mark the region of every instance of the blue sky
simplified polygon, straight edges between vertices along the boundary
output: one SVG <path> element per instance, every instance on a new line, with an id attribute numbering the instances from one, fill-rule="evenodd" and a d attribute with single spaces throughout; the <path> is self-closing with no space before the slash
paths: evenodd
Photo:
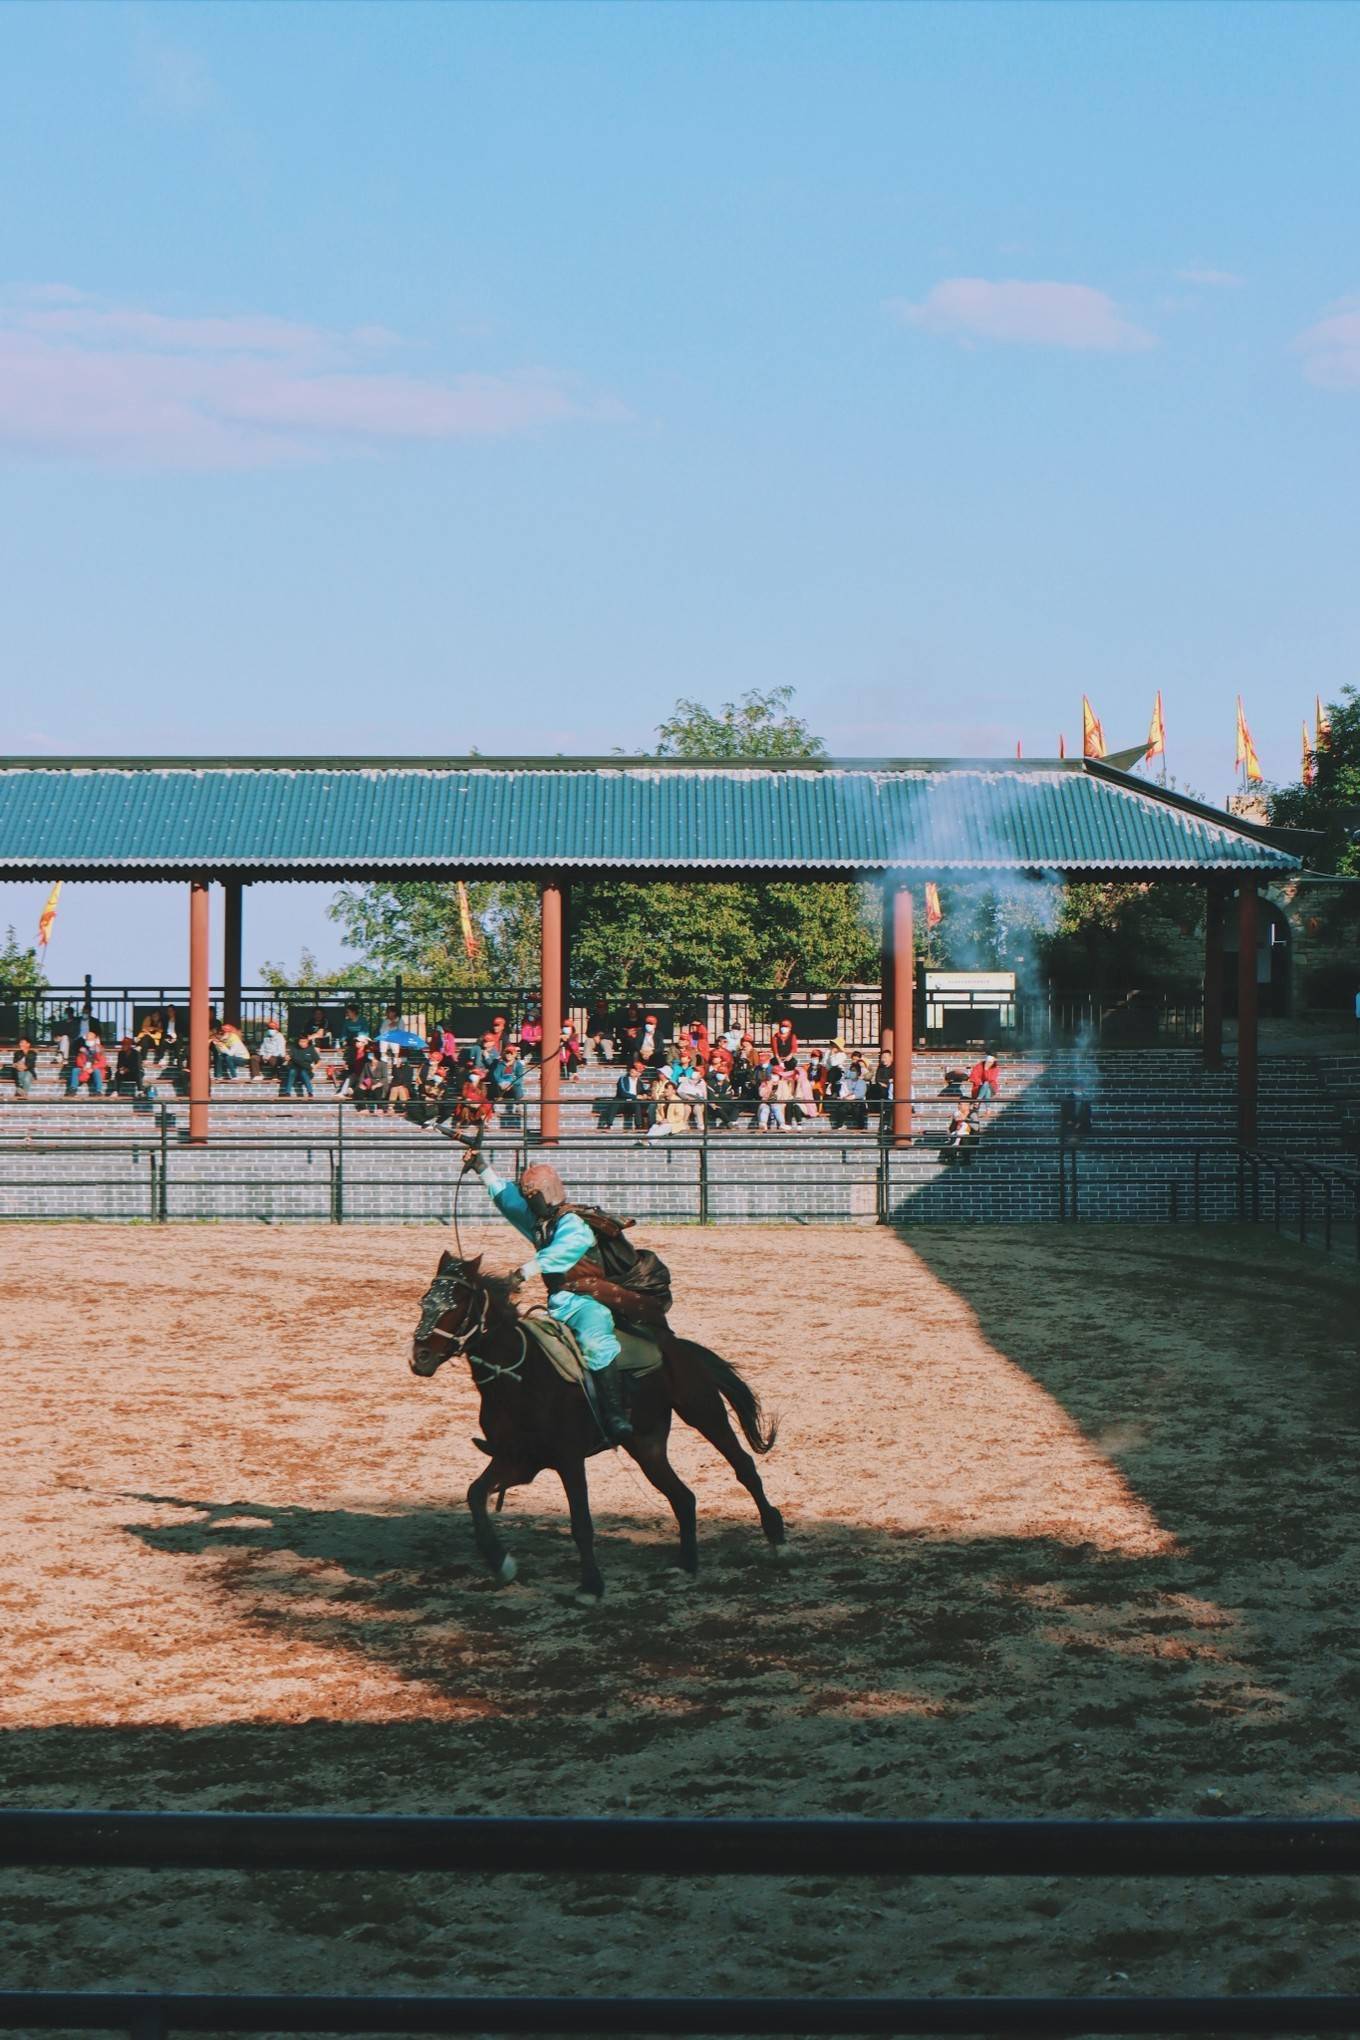
<path id="1" fill-rule="evenodd" d="M 1356 243 L 1360 12 L 1335 6 L 418 6 L 11 5 L 0 11 L 0 592 L 9 752 L 588 750 L 643 747 L 679 693 L 716 701 L 783 681 L 837 753 L 1050 754 L 1090 692 L 1113 746 L 1142 738 L 1155 688 L 1165 691 L 1172 774 L 1217 799 L 1231 786 L 1234 694 L 1242 692 L 1268 777 L 1296 776 L 1301 717 L 1360 670 L 1356 479 L 1360 434 L 1360 256 Z M 69 889 L 50 962 L 57 976 L 181 973 L 182 902 Z M 252 901 L 249 958 L 339 947 L 314 898 Z M 39 888 L 0 888 L 0 919 L 29 929 Z"/>

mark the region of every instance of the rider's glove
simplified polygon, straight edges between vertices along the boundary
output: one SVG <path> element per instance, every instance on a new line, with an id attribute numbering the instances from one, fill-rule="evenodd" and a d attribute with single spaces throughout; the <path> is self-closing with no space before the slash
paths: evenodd
<path id="1" fill-rule="evenodd" d="M 515 1269 L 511 1278 L 513 1286 L 517 1288 L 539 1271 L 531 1260 Z"/>

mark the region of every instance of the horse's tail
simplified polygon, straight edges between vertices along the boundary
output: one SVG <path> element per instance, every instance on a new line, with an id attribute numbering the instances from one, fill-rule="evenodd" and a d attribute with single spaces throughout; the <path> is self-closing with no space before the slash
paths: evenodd
<path id="1" fill-rule="evenodd" d="M 766 1423 L 759 1398 L 735 1367 L 713 1351 L 695 1342 L 687 1342 L 698 1356 L 705 1371 L 731 1407 L 752 1451 L 762 1455 L 768 1453 L 775 1444 L 778 1428 L 777 1419 L 771 1419 Z"/>

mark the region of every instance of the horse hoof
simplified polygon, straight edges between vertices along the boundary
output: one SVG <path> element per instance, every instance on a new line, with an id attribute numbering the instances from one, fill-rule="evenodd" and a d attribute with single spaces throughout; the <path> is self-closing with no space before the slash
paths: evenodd
<path id="1" fill-rule="evenodd" d="M 514 1581 L 517 1575 L 517 1566 L 513 1557 L 507 1554 L 502 1559 L 496 1571 L 496 1576 L 502 1584 L 508 1584 Z"/>
<path id="2" fill-rule="evenodd" d="M 769 1555 L 776 1562 L 788 1562 L 791 1557 L 790 1547 L 785 1543 L 777 1543 L 769 1546 Z"/>
<path id="3" fill-rule="evenodd" d="M 574 1596 L 575 1604 L 579 1607 L 585 1609 L 596 1609 L 601 1605 L 603 1598 L 603 1592 L 595 1593 L 582 1589 L 576 1592 Z"/>

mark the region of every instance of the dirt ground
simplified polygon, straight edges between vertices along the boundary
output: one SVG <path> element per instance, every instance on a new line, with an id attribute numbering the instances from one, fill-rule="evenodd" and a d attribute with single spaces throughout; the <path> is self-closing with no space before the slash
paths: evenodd
<path id="1" fill-rule="evenodd" d="M 546 1480 L 511 1496 L 503 1521 L 520 1578 L 497 1589 L 477 1565 L 460 1496 L 477 1468 L 475 1394 L 458 1365 L 423 1383 L 406 1369 L 416 1307 L 442 1243 L 438 1230 L 20 1227 L 0 1233 L 0 1356 L 6 1411 L 0 1586 L 0 1800 L 21 1805 L 479 1812 L 928 1816 L 1360 1813 L 1357 1442 L 1360 1288 L 1355 1273 L 1255 1232 L 1067 1229 L 647 1231 L 676 1274 L 676 1325 L 739 1363 L 782 1424 L 763 1474 L 790 1527 L 790 1562 L 771 1562 L 745 1496 L 707 1445 L 682 1433 L 673 1457 L 700 1497 L 703 1572 L 692 1586 L 674 1571 L 670 1513 L 621 1455 L 592 1463 L 606 1602 L 581 1612 L 562 1494 Z M 701 1881 L 100 1874 L 6 1874 L 0 1985 L 449 1991 L 1335 1991 L 1360 1989 L 1356 1888 L 1339 1882 Z M 508 1266 L 507 1234 L 479 1239 Z"/>

